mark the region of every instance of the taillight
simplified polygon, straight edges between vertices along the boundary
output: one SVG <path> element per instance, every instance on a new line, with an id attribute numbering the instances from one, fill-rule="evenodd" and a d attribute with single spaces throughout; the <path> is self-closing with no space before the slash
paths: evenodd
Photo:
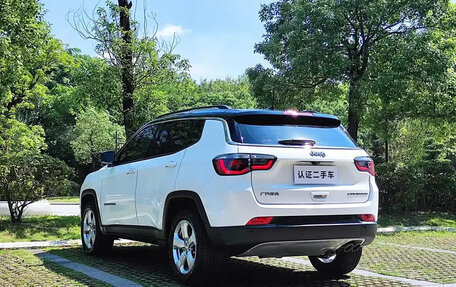
<path id="1" fill-rule="evenodd" d="M 266 225 L 270 223 L 272 221 L 273 217 L 255 217 L 248 221 L 247 225 Z"/>
<path id="2" fill-rule="evenodd" d="M 366 156 L 361 156 L 363 157 L 356 157 L 354 160 L 355 165 L 359 171 L 368 172 L 372 175 L 375 176 L 375 172 L 374 163 L 372 159 L 370 157 Z"/>
<path id="3" fill-rule="evenodd" d="M 240 175 L 245 174 L 253 170 L 269 170 L 274 164 L 276 160 L 276 157 L 270 155 L 254 154 L 224 154 L 226 155 L 221 155 L 213 159 L 213 164 L 217 174 L 222 175 Z"/>

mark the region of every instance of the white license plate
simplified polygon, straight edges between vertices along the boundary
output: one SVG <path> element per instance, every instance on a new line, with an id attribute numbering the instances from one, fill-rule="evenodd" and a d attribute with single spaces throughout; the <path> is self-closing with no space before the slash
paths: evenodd
<path id="1" fill-rule="evenodd" d="M 330 166 L 294 166 L 294 184 L 331 184 L 336 183 L 337 179 L 337 168 Z"/>

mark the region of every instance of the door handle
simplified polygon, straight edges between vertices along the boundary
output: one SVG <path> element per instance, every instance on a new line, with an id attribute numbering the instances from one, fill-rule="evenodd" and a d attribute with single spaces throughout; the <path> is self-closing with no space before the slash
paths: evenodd
<path id="1" fill-rule="evenodd" d="M 172 168 L 177 166 L 177 162 L 173 161 L 166 163 L 165 166 L 167 168 Z"/>
<path id="2" fill-rule="evenodd" d="M 136 170 L 131 169 L 127 171 L 126 174 L 130 175 L 131 174 L 135 174 L 136 172 Z"/>

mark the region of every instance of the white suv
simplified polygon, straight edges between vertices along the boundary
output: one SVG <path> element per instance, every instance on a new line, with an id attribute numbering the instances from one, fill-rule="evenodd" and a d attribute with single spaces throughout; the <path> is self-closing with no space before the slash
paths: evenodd
<path id="1" fill-rule="evenodd" d="M 88 175 L 81 188 L 81 233 L 84 252 L 94 254 L 110 251 L 114 238 L 125 238 L 157 244 L 167 249 L 172 270 L 182 282 L 197 282 L 216 272 L 222 256 L 248 256 L 275 257 L 307 255 L 315 268 L 324 274 L 339 275 L 351 272 L 359 262 L 363 247 L 371 243 L 375 237 L 378 208 L 378 189 L 375 182 L 373 161 L 349 136 L 336 117 L 313 112 L 261 110 L 237 110 L 222 106 L 211 106 L 163 115 L 140 128 L 127 142 L 118 153 L 106 152 L 100 156 L 105 167 Z"/>

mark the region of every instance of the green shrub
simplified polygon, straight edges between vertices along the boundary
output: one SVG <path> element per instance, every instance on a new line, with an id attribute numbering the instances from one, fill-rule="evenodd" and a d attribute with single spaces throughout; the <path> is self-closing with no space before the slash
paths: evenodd
<path id="1" fill-rule="evenodd" d="M 380 191 L 380 205 L 383 210 L 394 211 L 443 211 L 456 212 L 456 170 L 454 165 L 448 160 L 426 160 L 411 164 L 384 163 L 376 166 L 377 178 L 376 178 Z"/>

